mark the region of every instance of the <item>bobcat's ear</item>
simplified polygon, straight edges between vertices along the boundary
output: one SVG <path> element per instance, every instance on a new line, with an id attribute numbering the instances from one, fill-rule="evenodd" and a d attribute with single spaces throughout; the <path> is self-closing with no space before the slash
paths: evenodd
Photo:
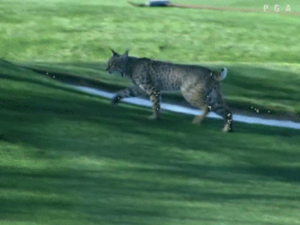
<path id="1" fill-rule="evenodd" d="M 110 47 L 111 52 L 112 50 L 113 56 L 119 56 L 119 54 L 112 49 Z"/>
<path id="2" fill-rule="evenodd" d="M 126 60 L 127 62 L 128 56 L 129 51 L 127 49 L 124 54 L 123 53 L 122 57 L 125 62 Z"/>
<path id="3" fill-rule="evenodd" d="M 128 57 L 129 51 L 128 49 L 127 49 L 124 54 L 125 55 L 127 55 Z"/>

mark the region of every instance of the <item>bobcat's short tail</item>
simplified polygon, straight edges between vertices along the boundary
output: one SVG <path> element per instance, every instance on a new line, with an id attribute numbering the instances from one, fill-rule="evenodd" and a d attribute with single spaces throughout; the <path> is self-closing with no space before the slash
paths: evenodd
<path id="1" fill-rule="evenodd" d="M 223 68 L 222 67 L 221 72 L 217 73 L 213 73 L 213 75 L 212 75 L 215 80 L 220 81 L 224 80 L 226 78 L 227 74 L 227 68 Z"/>

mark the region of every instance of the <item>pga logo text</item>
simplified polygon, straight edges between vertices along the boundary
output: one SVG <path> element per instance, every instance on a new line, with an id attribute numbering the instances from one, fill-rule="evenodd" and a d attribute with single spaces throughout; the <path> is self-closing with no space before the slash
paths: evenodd
<path id="1" fill-rule="evenodd" d="M 271 5 L 271 7 L 268 5 L 264 5 L 264 12 L 274 9 L 275 12 L 280 12 L 280 10 L 284 10 L 286 12 L 291 12 L 291 8 L 290 5 L 282 6 L 280 8 L 279 4 L 276 4 L 276 6 L 275 4 L 273 8 Z"/>

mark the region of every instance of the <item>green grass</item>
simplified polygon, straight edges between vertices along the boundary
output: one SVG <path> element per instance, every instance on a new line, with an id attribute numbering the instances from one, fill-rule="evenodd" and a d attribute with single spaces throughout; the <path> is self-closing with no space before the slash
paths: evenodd
<path id="1" fill-rule="evenodd" d="M 82 93 L 34 72 L 0 61 L 0 225 L 129 224 L 191 225 L 196 224 L 227 225 L 290 225 L 299 224 L 300 168 L 299 131 L 238 123 L 234 124 L 235 134 L 222 134 L 221 129 L 223 124 L 221 120 L 206 119 L 201 127 L 191 125 L 192 116 L 163 112 L 162 121 L 156 122 L 146 120 L 152 110 L 120 103 L 117 108 L 111 107 L 109 100 Z M 229 67 L 229 76 L 222 84 L 227 101 L 238 109 L 246 109 L 253 106 L 299 115 L 299 36 L 299 20 L 297 16 L 188 9 L 133 8 L 124 1 L 34 0 L 2 0 L 0 4 L 0 56 L 19 64 L 43 68 L 51 72 L 66 72 L 85 78 L 98 80 L 114 88 L 128 86 L 130 81 L 103 73 L 104 63 L 110 56 L 109 46 L 120 52 L 129 47 L 133 55 L 177 62 L 201 64 L 214 68 Z M 185 3 L 232 7 L 262 8 L 264 3 L 272 6 L 273 2 L 227 0 L 223 1 L 200 1 L 190 0 Z M 291 9 L 297 11 L 297 2 L 276 1 L 281 5 L 291 4 Z"/>
<path id="2" fill-rule="evenodd" d="M 148 57 L 181 62 L 223 61 L 230 62 L 275 62 L 298 63 L 300 59 L 299 52 L 299 46 L 300 33 L 297 28 L 300 24 L 299 16 L 290 16 L 259 13 L 247 13 L 227 11 L 218 11 L 191 9 L 139 8 L 132 7 L 124 0 L 116 1 L 109 3 L 103 0 L 94 0 L 86 2 L 77 0 L 59 1 L 42 1 L 32 0 L 30 1 L 1 1 L 0 14 L 0 43 L 1 55 L 13 60 L 30 61 L 50 61 L 54 62 L 67 61 L 102 61 L 107 59 L 110 54 L 108 46 L 120 51 L 130 48 L 133 54 Z M 214 1 L 214 5 L 242 6 L 247 5 L 255 7 L 259 5 L 264 6 L 259 0 L 251 1 L 245 1 Z M 206 2 L 196 1 L 201 5 Z M 285 6 L 285 1 L 280 2 Z M 293 4 L 287 1 L 286 4 Z"/>
<path id="3" fill-rule="evenodd" d="M 272 224 L 291 225 L 299 223 L 299 181 L 300 156 L 299 151 L 299 130 L 294 130 L 235 123 L 235 133 L 225 135 L 220 131 L 223 124 L 221 120 L 207 119 L 200 128 L 191 124 L 192 116 L 164 112 L 162 121 L 156 122 L 147 120 L 150 110 L 121 103 L 117 108 L 112 108 L 109 100 L 93 96 L 69 89 L 57 82 L 29 71 L 0 62 L 1 73 L 0 92 L 1 103 L 0 119 L 0 172 L 1 176 L 0 189 L 0 220 L 2 225 L 61 224 L 160 224 L 164 225 L 171 224 L 209 224 L 214 225 L 225 224 L 236 225 L 252 224 L 261 225 Z"/>
<path id="4" fill-rule="evenodd" d="M 175 62 L 200 64 L 218 68 L 225 66 L 229 68 L 228 78 L 223 82 L 225 95 L 229 105 L 235 109 L 253 111 L 250 107 L 259 108 L 265 112 L 270 111 L 277 114 L 287 114 L 293 118 L 299 119 L 299 88 L 300 83 L 299 70 L 299 46 L 300 32 L 296 29 L 300 25 L 298 16 L 278 15 L 263 13 L 245 13 L 241 12 L 192 9 L 138 8 L 133 7 L 124 0 L 109 2 L 102 0 L 95 0 L 84 2 L 77 0 L 62 1 L 58 0 L 52 1 L 48 0 L 44 1 L 31 0 L 26 2 L 17 0 L 11 1 L 0 2 L 0 57 L 17 62 L 25 62 L 31 65 L 41 64 L 52 70 L 68 71 L 86 77 L 92 78 L 111 85 L 121 87 L 130 85 L 129 81 L 110 77 L 103 71 L 104 67 L 103 62 L 110 58 L 109 46 L 121 52 L 129 48 L 132 55 Z M 263 4 L 259 1 L 239 1 L 235 0 L 217 1 L 191 1 L 175 1 L 179 3 L 210 5 L 222 7 L 240 7 L 261 8 L 264 4 L 285 6 L 289 4 L 294 12 L 298 7 L 294 1 L 270 1 Z"/>
<path id="5" fill-rule="evenodd" d="M 224 64 L 218 63 L 201 63 L 210 68 L 220 70 L 221 67 L 226 66 L 230 72 L 227 78 L 222 83 L 224 95 L 228 105 L 234 110 L 241 110 L 245 112 L 256 113 L 255 108 L 259 109 L 261 114 L 287 117 L 291 119 L 299 121 L 300 115 L 300 105 L 298 104 L 300 100 L 300 92 L 298 87 L 300 86 L 300 77 L 298 73 L 300 66 L 296 65 L 262 64 L 228 63 Z M 100 84 L 99 88 L 104 88 L 111 91 L 116 91 L 132 85 L 131 81 L 127 78 L 123 78 L 117 75 L 109 75 L 105 70 L 106 65 L 98 62 L 79 62 L 75 63 L 17 63 L 18 65 L 36 68 L 49 73 L 68 74 L 80 78 L 89 79 Z M 164 100 L 185 101 L 180 93 L 163 94 Z M 106 85 L 101 87 L 101 84 Z"/>
<path id="6" fill-rule="evenodd" d="M 197 5 L 204 5 L 220 7 L 229 8 L 231 7 L 240 8 L 264 9 L 264 5 L 269 5 L 269 9 L 268 10 L 266 10 L 270 12 L 275 10 L 275 5 L 279 4 L 279 11 L 281 12 L 285 12 L 288 4 L 290 7 L 292 12 L 295 11 L 300 11 L 300 7 L 295 0 L 288 1 L 284 0 L 269 0 L 264 2 L 259 0 L 246 1 L 240 0 L 224 0 L 226 1 L 212 0 L 173 0 L 172 3 L 188 4 Z"/>

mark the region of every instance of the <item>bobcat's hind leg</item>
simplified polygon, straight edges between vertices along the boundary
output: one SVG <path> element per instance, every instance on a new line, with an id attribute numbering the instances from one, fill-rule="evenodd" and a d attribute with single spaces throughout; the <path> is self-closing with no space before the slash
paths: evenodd
<path id="1" fill-rule="evenodd" d="M 203 108 L 203 113 L 199 115 L 195 116 L 195 117 L 192 122 L 194 124 L 200 124 L 205 118 L 208 114 L 209 112 L 208 105 L 204 96 L 205 96 L 205 89 L 206 91 L 204 84 L 202 80 L 196 80 L 192 79 L 190 80 L 186 80 L 181 87 L 181 92 L 186 101 L 193 106 L 198 107 L 199 109 Z"/>
<path id="2" fill-rule="evenodd" d="M 225 105 L 220 105 L 222 106 L 213 107 L 212 110 L 217 114 L 223 117 L 224 122 L 224 126 L 222 130 L 224 132 L 233 132 L 233 126 L 232 113 L 230 109 Z"/>
<path id="3" fill-rule="evenodd" d="M 209 105 L 204 105 L 203 108 L 203 113 L 204 114 L 200 115 L 195 116 L 195 117 L 192 122 L 194 124 L 201 124 L 201 123 L 209 113 L 208 106 Z"/>

